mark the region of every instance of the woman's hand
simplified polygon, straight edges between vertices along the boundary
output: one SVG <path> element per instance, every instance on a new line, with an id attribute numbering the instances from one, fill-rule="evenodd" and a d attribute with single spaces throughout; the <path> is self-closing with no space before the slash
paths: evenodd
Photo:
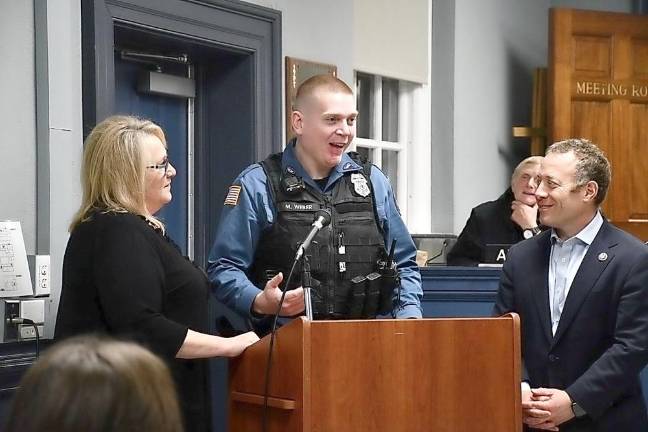
<path id="1" fill-rule="evenodd" d="M 225 340 L 231 345 L 229 352 L 225 356 L 231 357 L 235 357 L 241 354 L 248 346 L 253 344 L 259 340 L 259 337 L 252 331 L 228 338 Z"/>
<path id="2" fill-rule="evenodd" d="M 227 357 L 234 357 L 239 355 L 250 345 L 259 340 L 259 337 L 253 332 L 249 332 L 229 338 L 196 332 L 190 329 L 188 332 L 183 344 L 176 355 L 177 358 L 191 359 L 196 358 Z"/>

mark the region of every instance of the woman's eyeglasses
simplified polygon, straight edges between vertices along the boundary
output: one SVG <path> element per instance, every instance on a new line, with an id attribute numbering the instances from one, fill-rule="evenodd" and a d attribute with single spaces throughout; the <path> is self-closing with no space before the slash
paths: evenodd
<path id="1" fill-rule="evenodd" d="M 150 169 L 163 170 L 164 174 L 166 174 L 168 169 L 168 166 L 170 162 L 168 158 L 166 158 L 164 162 L 162 164 L 150 165 L 149 165 L 144 168 Z"/>

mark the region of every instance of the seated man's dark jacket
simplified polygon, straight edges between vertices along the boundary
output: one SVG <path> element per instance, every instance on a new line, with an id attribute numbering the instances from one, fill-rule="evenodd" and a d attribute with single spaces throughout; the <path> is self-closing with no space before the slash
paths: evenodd
<path id="1" fill-rule="evenodd" d="M 465 226 L 452 250 L 448 253 L 447 260 L 448 265 L 457 266 L 475 266 L 484 261 L 484 252 L 487 244 L 514 244 L 524 239 L 521 228 L 511 220 L 511 206 L 515 196 L 509 187 L 497 200 L 483 203 L 474 208 Z"/>

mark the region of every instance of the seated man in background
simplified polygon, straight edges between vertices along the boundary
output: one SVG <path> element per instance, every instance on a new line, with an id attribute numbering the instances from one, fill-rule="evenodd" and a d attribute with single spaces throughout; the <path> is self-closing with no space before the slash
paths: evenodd
<path id="1" fill-rule="evenodd" d="M 486 246 L 490 244 L 514 244 L 524 239 L 532 237 L 540 232 L 537 221 L 537 207 L 535 193 L 537 186 L 537 180 L 542 160 L 542 156 L 533 156 L 525 159 L 516 166 L 511 178 L 511 186 L 496 200 L 483 203 L 473 209 L 469 218 L 455 245 L 449 253 L 447 260 L 449 266 L 475 266 L 484 261 Z"/>

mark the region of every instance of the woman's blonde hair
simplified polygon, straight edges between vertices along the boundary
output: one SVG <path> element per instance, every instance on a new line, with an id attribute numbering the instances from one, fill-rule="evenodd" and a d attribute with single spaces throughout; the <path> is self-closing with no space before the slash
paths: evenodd
<path id="1" fill-rule="evenodd" d="M 166 148 L 166 141 L 164 133 L 160 127 L 151 121 L 131 116 L 112 116 L 97 124 L 88 136 L 85 142 L 81 178 L 83 193 L 82 203 L 75 215 L 69 229 L 71 233 L 82 222 L 87 221 L 93 211 L 118 212 L 128 212 L 146 216 L 145 195 L 145 161 L 143 160 L 141 142 L 147 136 L 156 136 Z M 162 223 L 153 217 L 153 223 L 163 229 Z"/>
<path id="2" fill-rule="evenodd" d="M 92 336 L 77 336 L 56 344 L 31 366 L 22 379 L 13 401 L 4 431 L 10 432 L 30 432 L 47 431 L 70 432 L 82 431 L 87 432 L 138 431 L 183 432 L 182 420 L 175 388 L 169 371 L 163 361 L 147 350 L 133 343 Z"/>

